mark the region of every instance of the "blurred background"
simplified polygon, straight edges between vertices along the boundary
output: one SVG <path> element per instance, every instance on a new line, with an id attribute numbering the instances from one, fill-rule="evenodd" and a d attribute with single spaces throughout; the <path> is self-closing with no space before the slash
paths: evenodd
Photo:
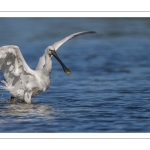
<path id="1" fill-rule="evenodd" d="M 0 90 L 0 132 L 48 132 L 60 132 L 85 133 L 89 132 L 102 133 L 111 132 L 115 133 L 122 132 L 150 132 L 150 18 L 91 18 L 0 18 L 0 46 L 9 45 L 18 45 L 29 66 L 34 70 L 40 56 L 42 56 L 46 47 L 73 33 L 81 31 L 96 31 L 96 34 L 89 34 L 80 36 L 70 40 L 60 47 L 57 53 L 64 63 L 73 73 L 69 76 L 64 73 L 59 63 L 53 57 L 53 67 L 51 75 L 51 86 L 47 91 L 33 98 L 33 103 L 29 105 L 27 104 L 8 104 L 3 102 L 11 96 L 7 91 Z M 2 73 L 0 76 L 3 79 Z"/>

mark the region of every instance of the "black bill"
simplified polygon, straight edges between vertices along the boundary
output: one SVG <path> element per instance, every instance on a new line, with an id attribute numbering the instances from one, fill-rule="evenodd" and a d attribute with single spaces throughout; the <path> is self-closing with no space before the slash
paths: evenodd
<path id="1" fill-rule="evenodd" d="M 52 53 L 53 56 L 58 60 L 62 67 L 65 73 L 69 75 L 71 74 L 71 72 L 64 64 L 60 59 L 57 54 L 55 50 L 53 50 Z"/>

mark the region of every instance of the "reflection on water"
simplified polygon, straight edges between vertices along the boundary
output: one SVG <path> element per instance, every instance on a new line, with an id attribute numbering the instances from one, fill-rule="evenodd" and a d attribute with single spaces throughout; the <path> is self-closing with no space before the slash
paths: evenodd
<path id="1" fill-rule="evenodd" d="M 47 120 L 47 122 L 51 122 L 49 121 L 53 120 L 53 116 L 55 113 L 55 111 L 53 107 L 45 104 L 27 104 L 17 103 L 11 104 L 1 103 L 0 106 L 1 113 L 0 114 L 0 128 L 4 128 L 5 129 L 9 131 L 9 128 L 12 127 L 14 128 L 14 124 L 16 127 L 17 128 L 12 130 L 9 132 L 14 132 L 17 130 L 20 132 L 26 132 L 27 127 L 23 128 L 21 128 L 25 125 L 27 126 L 30 124 L 34 126 L 34 122 L 35 123 L 38 121 Z M 21 123 L 22 127 L 20 125 Z M 31 128 L 30 130 L 32 131 Z M 38 123 L 37 124 L 38 126 Z M 1 129 L 0 130 L 1 132 Z M 39 131 L 40 133 L 40 130 Z"/>
<path id="2" fill-rule="evenodd" d="M 19 103 L 11 104 L 7 104 L 7 105 L 3 103 L 4 104 L 0 104 L 0 106 L 2 109 L 2 110 L 0 115 L 3 116 L 23 116 L 34 115 L 43 116 L 50 119 L 51 118 L 53 117 L 51 116 L 54 112 L 54 108 L 53 107 L 48 105 L 32 104 L 28 104 L 22 103 L 24 104 Z M 6 109 L 3 109 L 4 108 Z"/>

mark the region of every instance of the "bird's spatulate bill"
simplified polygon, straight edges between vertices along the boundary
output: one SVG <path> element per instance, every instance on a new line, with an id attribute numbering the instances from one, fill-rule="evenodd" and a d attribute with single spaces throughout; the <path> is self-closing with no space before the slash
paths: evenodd
<path id="1" fill-rule="evenodd" d="M 53 50 L 52 53 L 53 56 L 58 60 L 62 67 L 65 73 L 69 75 L 71 74 L 71 72 L 64 64 L 60 59 L 57 54 L 55 50 Z"/>

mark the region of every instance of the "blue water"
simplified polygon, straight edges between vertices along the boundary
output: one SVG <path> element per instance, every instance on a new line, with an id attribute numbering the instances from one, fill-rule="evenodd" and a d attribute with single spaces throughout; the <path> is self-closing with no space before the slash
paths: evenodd
<path id="1" fill-rule="evenodd" d="M 13 44 L 19 46 L 22 52 L 24 57 L 31 68 L 35 68 L 39 58 L 43 53 L 46 47 L 70 34 L 81 31 L 96 31 L 96 34 L 83 35 L 67 42 L 59 48 L 58 53 L 59 56 L 65 64 L 73 73 L 69 76 L 64 73 L 59 63 L 53 57 L 53 69 L 51 75 L 51 86 L 47 91 L 33 98 L 33 104 L 14 104 L 4 103 L 10 96 L 8 92 L 1 90 L 0 93 L 0 132 L 14 132 L 19 133 L 45 132 L 49 133 L 54 132 L 63 133 L 88 133 L 86 132 L 103 133 L 110 132 L 116 133 L 123 132 L 127 133 L 132 132 L 150 132 L 150 18 L 0 18 L 0 46 Z"/>

